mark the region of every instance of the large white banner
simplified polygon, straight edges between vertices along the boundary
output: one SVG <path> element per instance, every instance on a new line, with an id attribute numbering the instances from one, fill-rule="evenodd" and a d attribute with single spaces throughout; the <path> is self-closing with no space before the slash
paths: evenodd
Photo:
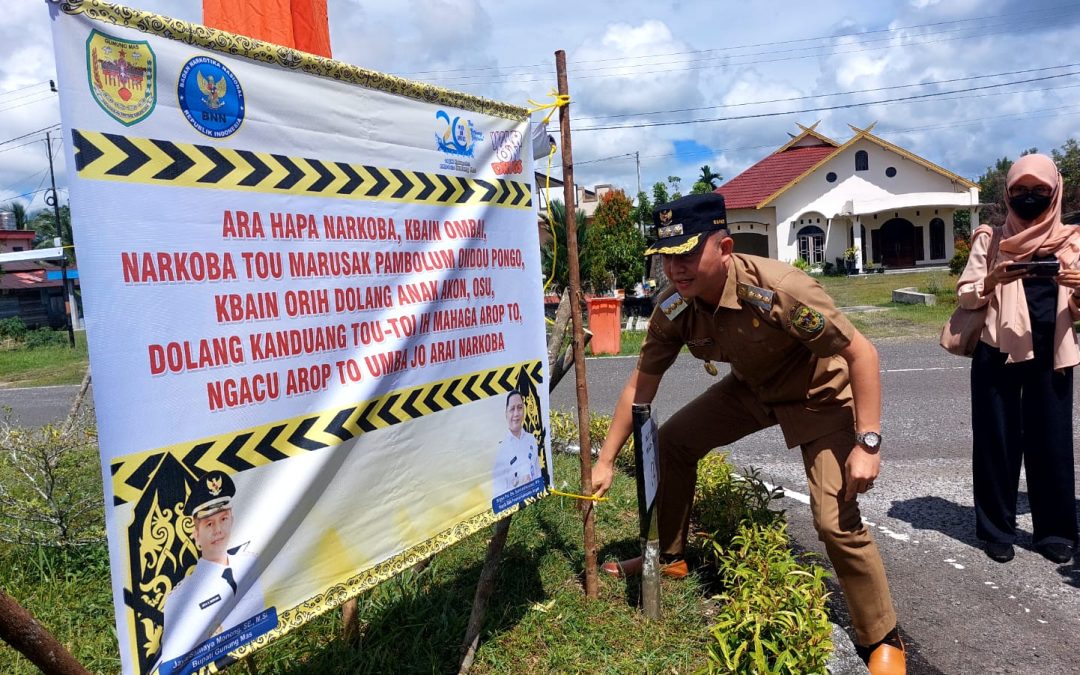
<path id="1" fill-rule="evenodd" d="M 190 672 L 224 665 L 546 493 L 551 479 L 541 277 L 526 110 L 438 89 L 153 15 L 94 2 L 51 4 L 73 217 L 94 381 L 120 652 L 125 673 Z"/>

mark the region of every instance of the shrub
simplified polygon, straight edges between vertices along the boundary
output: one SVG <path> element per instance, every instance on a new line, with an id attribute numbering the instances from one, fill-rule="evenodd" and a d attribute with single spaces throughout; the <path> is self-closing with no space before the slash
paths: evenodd
<path id="1" fill-rule="evenodd" d="M 699 462 L 694 515 L 704 541 L 706 565 L 714 568 L 723 591 L 714 598 L 719 604 L 717 616 L 709 629 L 713 640 L 707 647 L 712 672 L 798 673 L 823 672 L 832 649 L 831 626 L 825 608 L 824 569 L 798 562 L 789 550 L 783 511 L 770 509 L 772 502 L 782 496 L 781 490 L 767 487 L 757 470 L 749 469 L 741 475 L 734 473 L 724 454 L 712 453 Z"/>
<path id="2" fill-rule="evenodd" d="M 950 261 L 949 266 L 951 274 L 956 275 L 961 274 L 966 266 L 970 252 L 970 245 L 968 241 L 963 239 L 958 239 L 954 242 L 955 246 L 955 251 L 954 255 Z"/>
<path id="3" fill-rule="evenodd" d="M 713 638 L 708 647 L 711 670 L 720 672 L 791 673 L 826 672 L 826 663 L 832 651 L 831 627 L 826 610 L 825 571 L 819 567 L 802 564 L 789 551 L 785 525 L 767 525 L 746 521 L 741 525 L 729 544 L 724 546 L 715 541 L 709 551 L 726 590 L 715 598 L 720 603 L 719 612 L 709 630 Z"/>
<path id="4" fill-rule="evenodd" d="M 747 522 L 764 525 L 771 525 L 783 520 L 783 511 L 769 509 L 772 502 L 783 497 L 780 488 L 770 488 L 763 483 L 757 470 L 748 468 L 742 475 L 734 473 L 724 454 L 712 453 L 699 461 L 693 517 L 703 535 L 708 541 L 726 545 L 735 534 L 742 523 Z"/>
<path id="5" fill-rule="evenodd" d="M 552 443 L 564 449 L 570 446 L 578 447 L 579 435 L 576 415 L 559 411 L 552 411 L 550 416 L 551 420 L 551 433 Z M 597 454 L 606 436 L 612 420 L 611 416 L 595 413 L 590 413 L 589 433 L 590 443 L 593 454 Z M 632 447 L 632 439 L 627 440 L 616 459 L 616 466 L 625 469 L 631 469 L 634 465 L 634 453 Z"/>
<path id="6" fill-rule="evenodd" d="M 27 327 L 21 318 L 16 316 L 4 319 L 0 319 L 0 340 L 8 339 L 21 340 L 27 332 Z"/>
<path id="7" fill-rule="evenodd" d="M 811 268 L 811 264 L 801 257 L 798 257 L 790 263 L 794 267 L 804 272 L 810 273 Z"/>
<path id="8" fill-rule="evenodd" d="M 49 547 L 66 547 L 98 543 L 104 540 L 104 524 L 101 473 L 95 469 L 99 462 L 95 427 L 88 421 L 82 420 L 67 431 L 51 425 L 33 429 L 13 427 L 7 419 L 0 423 L 0 541 L 15 544 Z"/>
<path id="9" fill-rule="evenodd" d="M 51 329 L 43 327 L 33 331 L 28 331 L 23 338 L 23 343 L 26 348 L 31 349 L 52 346 L 63 345 L 66 339 L 66 334 L 61 331 L 55 331 Z"/>

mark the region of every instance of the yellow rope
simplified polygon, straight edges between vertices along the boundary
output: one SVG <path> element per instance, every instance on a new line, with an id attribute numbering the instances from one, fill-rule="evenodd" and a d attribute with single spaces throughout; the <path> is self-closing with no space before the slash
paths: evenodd
<path id="1" fill-rule="evenodd" d="M 552 144 L 547 159 L 547 168 L 545 180 L 545 191 L 546 213 L 550 233 L 552 237 L 552 256 L 551 273 L 545 282 L 542 291 L 545 296 L 554 278 L 556 269 L 558 246 L 557 234 L 554 225 L 551 209 L 550 183 L 553 158 L 557 148 L 556 144 Z M 547 109 L 548 113 L 541 122 L 544 126 L 549 122 L 552 116 L 557 109 L 570 103 L 569 95 L 560 94 L 553 88 L 548 95 L 554 99 L 549 103 L 540 103 L 528 98 L 528 103 L 534 106 L 528 110 L 529 115 Z M 554 321 L 545 317 L 546 322 L 553 325 Z"/>
<path id="2" fill-rule="evenodd" d="M 589 496 L 570 493 L 563 492 L 552 489 L 547 490 L 550 494 L 582 500 L 595 501 L 599 502 L 608 500 L 608 497 L 603 497 Z"/>

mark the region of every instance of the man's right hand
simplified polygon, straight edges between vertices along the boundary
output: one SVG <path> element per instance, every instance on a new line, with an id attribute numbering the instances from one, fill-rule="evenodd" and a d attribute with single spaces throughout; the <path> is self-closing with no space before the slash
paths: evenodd
<path id="1" fill-rule="evenodd" d="M 591 475 L 592 481 L 593 496 L 598 498 L 604 496 L 610 487 L 613 479 L 613 462 L 607 462 L 601 459 L 593 466 Z"/>

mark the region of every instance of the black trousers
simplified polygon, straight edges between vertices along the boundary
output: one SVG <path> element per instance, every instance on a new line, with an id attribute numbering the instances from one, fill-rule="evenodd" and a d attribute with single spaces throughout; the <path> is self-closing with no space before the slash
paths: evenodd
<path id="1" fill-rule="evenodd" d="M 1077 516 L 1074 491 L 1073 422 L 1073 374 L 1071 368 L 1059 373 L 1053 371 L 1051 350 L 1037 349 L 1035 360 L 1005 364 L 1006 355 L 981 341 L 973 357 L 971 372 L 974 496 L 978 537 L 985 541 L 1011 543 L 1015 540 L 1015 515 L 1021 463 L 1025 466 L 1029 500 L 1033 522 L 1033 544 L 1049 543 L 1077 544 Z"/>

